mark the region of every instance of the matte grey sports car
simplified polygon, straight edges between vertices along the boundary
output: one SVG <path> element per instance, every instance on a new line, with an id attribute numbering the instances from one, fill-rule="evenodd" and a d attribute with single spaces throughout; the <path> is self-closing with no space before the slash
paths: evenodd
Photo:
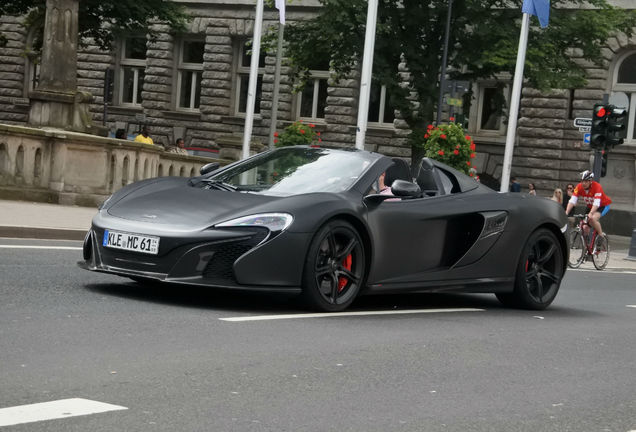
<path id="1" fill-rule="evenodd" d="M 505 305 L 543 310 L 554 300 L 567 267 L 567 220 L 561 206 L 553 201 L 517 193 L 498 193 L 446 165 L 425 158 L 412 171 L 404 161 L 365 151 L 306 147 L 289 147 L 269 151 L 221 168 L 203 167 L 201 176 L 190 178 L 163 177 L 145 180 L 124 187 L 106 200 L 93 220 L 84 244 L 82 268 L 125 276 L 138 281 L 156 281 L 243 290 L 298 292 L 313 309 L 341 312 L 362 292 L 446 291 L 491 292 Z M 391 191 L 378 192 L 381 174 Z"/>

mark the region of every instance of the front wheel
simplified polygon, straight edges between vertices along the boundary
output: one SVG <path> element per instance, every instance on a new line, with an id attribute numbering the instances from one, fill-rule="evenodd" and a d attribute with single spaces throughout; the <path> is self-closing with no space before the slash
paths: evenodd
<path id="1" fill-rule="evenodd" d="M 335 312 L 344 310 L 354 301 L 365 279 L 366 274 L 364 248 L 360 235 L 352 225 L 342 220 L 334 220 L 321 227 L 312 241 L 307 255 L 303 277 L 302 295 L 307 304 L 314 309 L 330 312 Z"/>
<path id="2" fill-rule="evenodd" d="M 603 270 L 607 266 L 609 259 L 610 252 L 610 248 L 608 239 L 606 235 L 597 236 L 595 241 L 595 245 L 592 256 L 592 260 L 595 267 L 599 270 Z"/>
<path id="3" fill-rule="evenodd" d="M 570 231 L 570 243 L 569 241 L 570 248 L 569 253 L 568 266 L 572 268 L 577 268 L 581 265 L 585 258 L 586 247 L 585 246 L 585 241 L 582 234 L 580 230 L 576 229 Z"/>
<path id="4" fill-rule="evenodd" d="M 563 252 L 561 244 L 555 235 L 550 230 L 542 228 L 531 234 L 524 247 L 518 264 L 515 279 L 514 293 L 498 296 L 503 303 L 508 305 L 512 304 L 525 309 L 541 310 L 549 306 L 557 295 L 564 272 Z"/>

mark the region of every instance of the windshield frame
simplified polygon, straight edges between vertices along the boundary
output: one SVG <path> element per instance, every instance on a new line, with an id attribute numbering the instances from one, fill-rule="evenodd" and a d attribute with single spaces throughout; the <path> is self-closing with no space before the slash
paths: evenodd
<path id="1" fill-rule="evenodd" d="M 355 149 L 306 146 L 292 146 L 279 148 L 260 153 L 246 159 L 231 164 L 220 170 L 212 173 L 205 179 L 209 182 L 215 181 L 221 183 L 225 183 L 235 186 L 239 192 L 245 192 L 273 196 L 288 196 L 306 193 L 339 193 L 354 189 L 361 179 L 363 179 L 376 162 L 384 156 L 379 154 Z M 343 161 L 344 166 L 358 162 L 363 165 L 359 170 L 353 171 L 356 175 L 346 179 L 346 173 L 334 181 L 333 190 L 329 190 L 329 179 L 327 179 L 325 189 L 301 190 L 297 192 L 291 192 L 287 189 L 279 190 L 271 190 L 273 186 L 293 177 L 296 170 L 306 167 L 324 158 L 326 159 L 337 155 L 346 155 L 347 159 Z M 315 152 L 315 160 L 308 160 L 296 166 L 292 166 L 293 171 L 285 177 L 278 181 L 263 183 L 261 188 L 258 183 L 250 184 L 237 183 L 232 181 L 242 174 L 250 171 L 257 167 L 265 166 L 269 160 L 278 162 L 286 156 L 293 157 L 297 155 L 303 157 L 309 157 Z M 295 181 L 306 177 L 296 174 Z M 313 168 L 317 170 L 325 169 L 324 162 L 322 166 Z M 313 182 L 313 186 L 321 183 Z"/>

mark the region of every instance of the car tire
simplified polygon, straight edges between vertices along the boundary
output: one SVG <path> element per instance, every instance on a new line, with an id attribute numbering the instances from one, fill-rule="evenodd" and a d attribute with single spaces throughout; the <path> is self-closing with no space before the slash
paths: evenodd
<path id="1" fill-rule="evenodd" d="M 531 234 L 524 246 L 516 271 L 514 289 L 512 293 L 497 295 L 498 299 L 505 305 L 534 310 L 541 310 L 546 308 L 552 303 L 558 292 L 564 273 L 564 260 L 562 246 L 554 233 L 547 229 L 541 228 Z"/>
<path id="2" fill-rule="evenodd" d="M 341 220 L 333 220 L 321 227 L 313 238 L 308 251 L 303 274 L 302 297 L 305 302 L 311 309 L 329 312 L 336 312 L 345 310 L 355 299 L 365 281 L 366 273 L 365 251 L 361 237 L 355 228 L 348 222 Z"/>

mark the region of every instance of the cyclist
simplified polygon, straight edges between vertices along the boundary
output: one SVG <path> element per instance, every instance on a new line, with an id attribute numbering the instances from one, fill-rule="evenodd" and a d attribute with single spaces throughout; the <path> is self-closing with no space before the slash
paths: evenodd
<path id="1" fill-rule="evenodd" d="M 594 180 L 594 175 L 592 171 L 587 170 L 581 173 L 581 182 L 576 186 L 567 206 L 566 213 L 567 215 L 577 203 L 580 196 L 583 200 L 584 204 L 586 204 L 589 211 L 588 216 L 588 222 L 595 230 L 599 236 L 603 236 L 602 228 L 599 219 L 608 213 L 610 209 L 611 200 L 604 192 L 600 184 Z"/>

